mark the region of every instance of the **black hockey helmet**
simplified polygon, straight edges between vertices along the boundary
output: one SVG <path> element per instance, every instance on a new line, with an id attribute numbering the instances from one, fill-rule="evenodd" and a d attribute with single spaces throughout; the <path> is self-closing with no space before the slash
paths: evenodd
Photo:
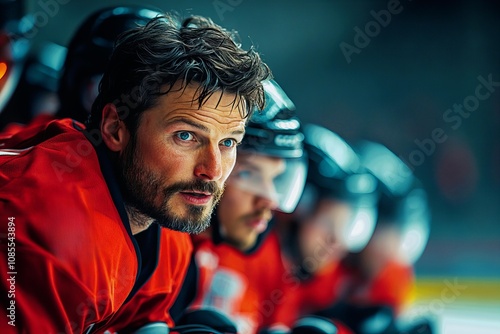
<path id="1" fill-rule="evenodd" d="M 304 156 L 303 143 L 304 137 L 300 129 L 301 125 L 295 111 L 295 106 L 279 85 L 273 80 L 267 80 L 263 82 L 266 102 L 265 108 L 261 111 L 254 111 L 247 124 L 245 136 L 239 148 L 240 150 L 257 152 L 271 156 L 286 158 L 300 158 Z"/>
<path id="2" fill-rule="evenodd" d="M 117 6 L 101 9 L 95 12 L 82 23 L 70 41 L 59 85 L 58 93 L 61 102 L 61 106 L 58 117 L 71 117 L 83 122 L 87 119 L 92 104 L 97 93 L 98 84 L 105 70 L 114 47 L 115 39 L 123 32 L 139 25 L 145 25 L 149 20 L 161 14 L 160 10 L 141 6 Z"/>

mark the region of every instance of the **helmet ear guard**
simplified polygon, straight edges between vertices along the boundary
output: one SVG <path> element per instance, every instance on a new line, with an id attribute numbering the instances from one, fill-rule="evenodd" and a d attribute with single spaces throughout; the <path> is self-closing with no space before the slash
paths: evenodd
<path id="1" fill-rule="evenodd" d="M 378 214 L 377 227 L 389 227 L 397 231 L 400 240 L 399 253 L 397 259 L 410 265 L 416 262 L 423 252 L 426 246 L 429 237 L 431 216 L 426 192 L 420 182 L 413 174 L 408 166 L 386 147 L 378 143 L 363 140 L 358 146 L 358 152 L 363 166 L 378 180 L 380 197 L 378 204 Z"/>
<path id="2" fill-rule="evenodd" d="M 403 222 L 403 225 L 401 229 L 401 235 L 400 252 L 401 256 L 400 260 L 405 263 L 412 264 L 418 260 L 426 247 L 430 232 L 430 222 L 431 218 L 429 208 L 427 202 L 427 195 L 424 189 L 419 186 L 415 186 L 404 198 L 401 204 L 401 214 Z"/>

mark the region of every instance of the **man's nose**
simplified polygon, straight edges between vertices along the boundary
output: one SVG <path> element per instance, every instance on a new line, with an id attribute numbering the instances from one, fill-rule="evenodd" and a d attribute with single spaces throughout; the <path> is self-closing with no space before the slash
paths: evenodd
<path id="1" fill-rule="evenodd" d="M 208 145 L 202 149 L 198 157 L 198 160 L 194 172 L 196 177 L 201 178 L 208 181 L 216 181 L 222 178 L 222 157 L 220 149 L 218 145 Z"/>
<path id="2" fill-rule="evenodd" d="M 257 204 L 260 208 L 264 208 L 274 210 L 279 206 L 279 201 L 278 194 L 274 185 L 275 184 L 266 184 L 268 185 L 263 185 L 260 193 L 256 195 L 257 197 Z"/>

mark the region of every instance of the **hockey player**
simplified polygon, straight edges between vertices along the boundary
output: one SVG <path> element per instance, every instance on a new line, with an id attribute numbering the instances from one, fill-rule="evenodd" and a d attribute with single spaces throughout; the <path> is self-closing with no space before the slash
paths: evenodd
<path id="1" fill-rule="evenodd" d="M 114 324 L 113 319 L 124 304 L 133 299 L 138 290 L 159 293 L 159 299 L 152 299 L 145 309 L 153 310 L 147 314 L 141 314 L 134 326 L 156 321 L 173 324 L 167 308 L 173 303 L 184 277 L 191 254 L 191 244 L 187 232 L 200 232 L 208 225 L 211 212 L 221 195 L 224 183 L 234 165 L 237 145 L 243 137 L 246 118 L 254 108 L 263 106 L 262 82 L 270 72 L 255 51 L 244 51 L 234 42 L 232 34 L 203 17 L 192 17 L 181 23 L 169 16 L 155 18 L 146 25 L 127 31 L 119 40 L 103 77 L 87 128 L 69 118 L 29 127 L 0 142 L 0 210 L 4 224 L 0 263 L 3 301 L 2 317 L 12 322 L 0 321 L 0 333 L 83 333 L 98 332 L 110 328 L 119 331 L 127 324 Z M 14 285 L 16 294 L 8 295 Z"/>
<path id="2" fill-rule="evenodd" d="M 297 247 L 287 251 L 297 269 L 296 276 L 300 280 L 295 307 L 300 315 L 312 314 L 334 320 L 337 324 L 341 323 L 356 333 L 388 333 L 411 332 L 411 328 L 399 329 L 395 321 L 401 309 L 411 300 L 414 278 L 412 265 L 424 249 L 428 235 L 428 211 L 425 193 L 409 169 L 395 155 L 382 145 L 366 142 L 359 146 L 358 154 L 320 127 L 306 127 L 304 131 L 306 135 L 306 145 L 310 158 L 307 188 L 312 187 L 311 195 L 306 191 L 299 205 L 299 210 L 305 201 L 312 210 L 305 212 L 298 210 L 294 214 L 294 218 L 298 223 L 293 230 L 288 229 L 289 240 L 287 244 Z M 348 231 L 367 231 L 353 226 L 351 217 L 356 217 L 364 226 L 370 220 L 370 230 L 355 247 L 350 247 L 345 237 L 351 235 Z M 417 329 L 426 334 L 429 327 L 425 324 Z"/>
<path id="3" fill-rule="evenodd" d="M 286 305 L 289 313 L 299 317 L 307 316 L 333 304 L 338 297 L 337 273 L 341 261 L 349 251 L 358 251 L 365 247 L 373 232 L 376 220 L 377 186 L 376 179 L 361 167 L 360 160 L 351 146 L 335 133 L 319 125 L 308 124 L 304 125 L 304 146 L 308 156 L 309 165 L 305 189 L 297 208 L 292 214 L 278 214 L 278 224 L 281 243 L 289 269 L 293 275 L 289 280 L 293 282 L 291 294 L 294 298 Z M 339 333 L 351 333 L 336 317 L 328 317 L 336 323 Z"/>
<path id="4" fill-rule="evenodd" d="M 375 142 L 363 141 L 356 147 L 361 163 L 377 180 L 379 197 L 377 208 L 377 223 L 374 233 L 367 245 L 361 251 L 349 253 L 343 260 L 337 273 L 338 289 L 338 304 L 320 314 L 337 314 L 358 333 L 411 333 L 410 326 L 416 333 L 428 333 L 430 328 L 423 319 L 423 326 L 410 324 L 408 328 L 400 328 L 396 321 L 401 312 L 411 305 L 414 295 L 415 275 L 413 266 L 424 250 L 429 236 L 430 216 L 426 192 L 418 180 L 404 163 L 385 146 Z M 374 318 L 384 319 L 378 328 L 366 326 Z"/>

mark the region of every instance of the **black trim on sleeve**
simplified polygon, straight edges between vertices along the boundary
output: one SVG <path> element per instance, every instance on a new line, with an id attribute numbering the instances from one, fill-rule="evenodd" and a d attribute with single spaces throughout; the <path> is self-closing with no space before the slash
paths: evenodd
<path id="1" fill-rule="evenodd" d="M 193 301 L 196 295 L 197 290 L 198 274 L 198 269 L 195 262 L 194 254 L 193 254 L 190 261 L 189 266 L 180 291 L 174 303 L 170 309 L 170 313 L 175 324 L 176 324 Z"/>

